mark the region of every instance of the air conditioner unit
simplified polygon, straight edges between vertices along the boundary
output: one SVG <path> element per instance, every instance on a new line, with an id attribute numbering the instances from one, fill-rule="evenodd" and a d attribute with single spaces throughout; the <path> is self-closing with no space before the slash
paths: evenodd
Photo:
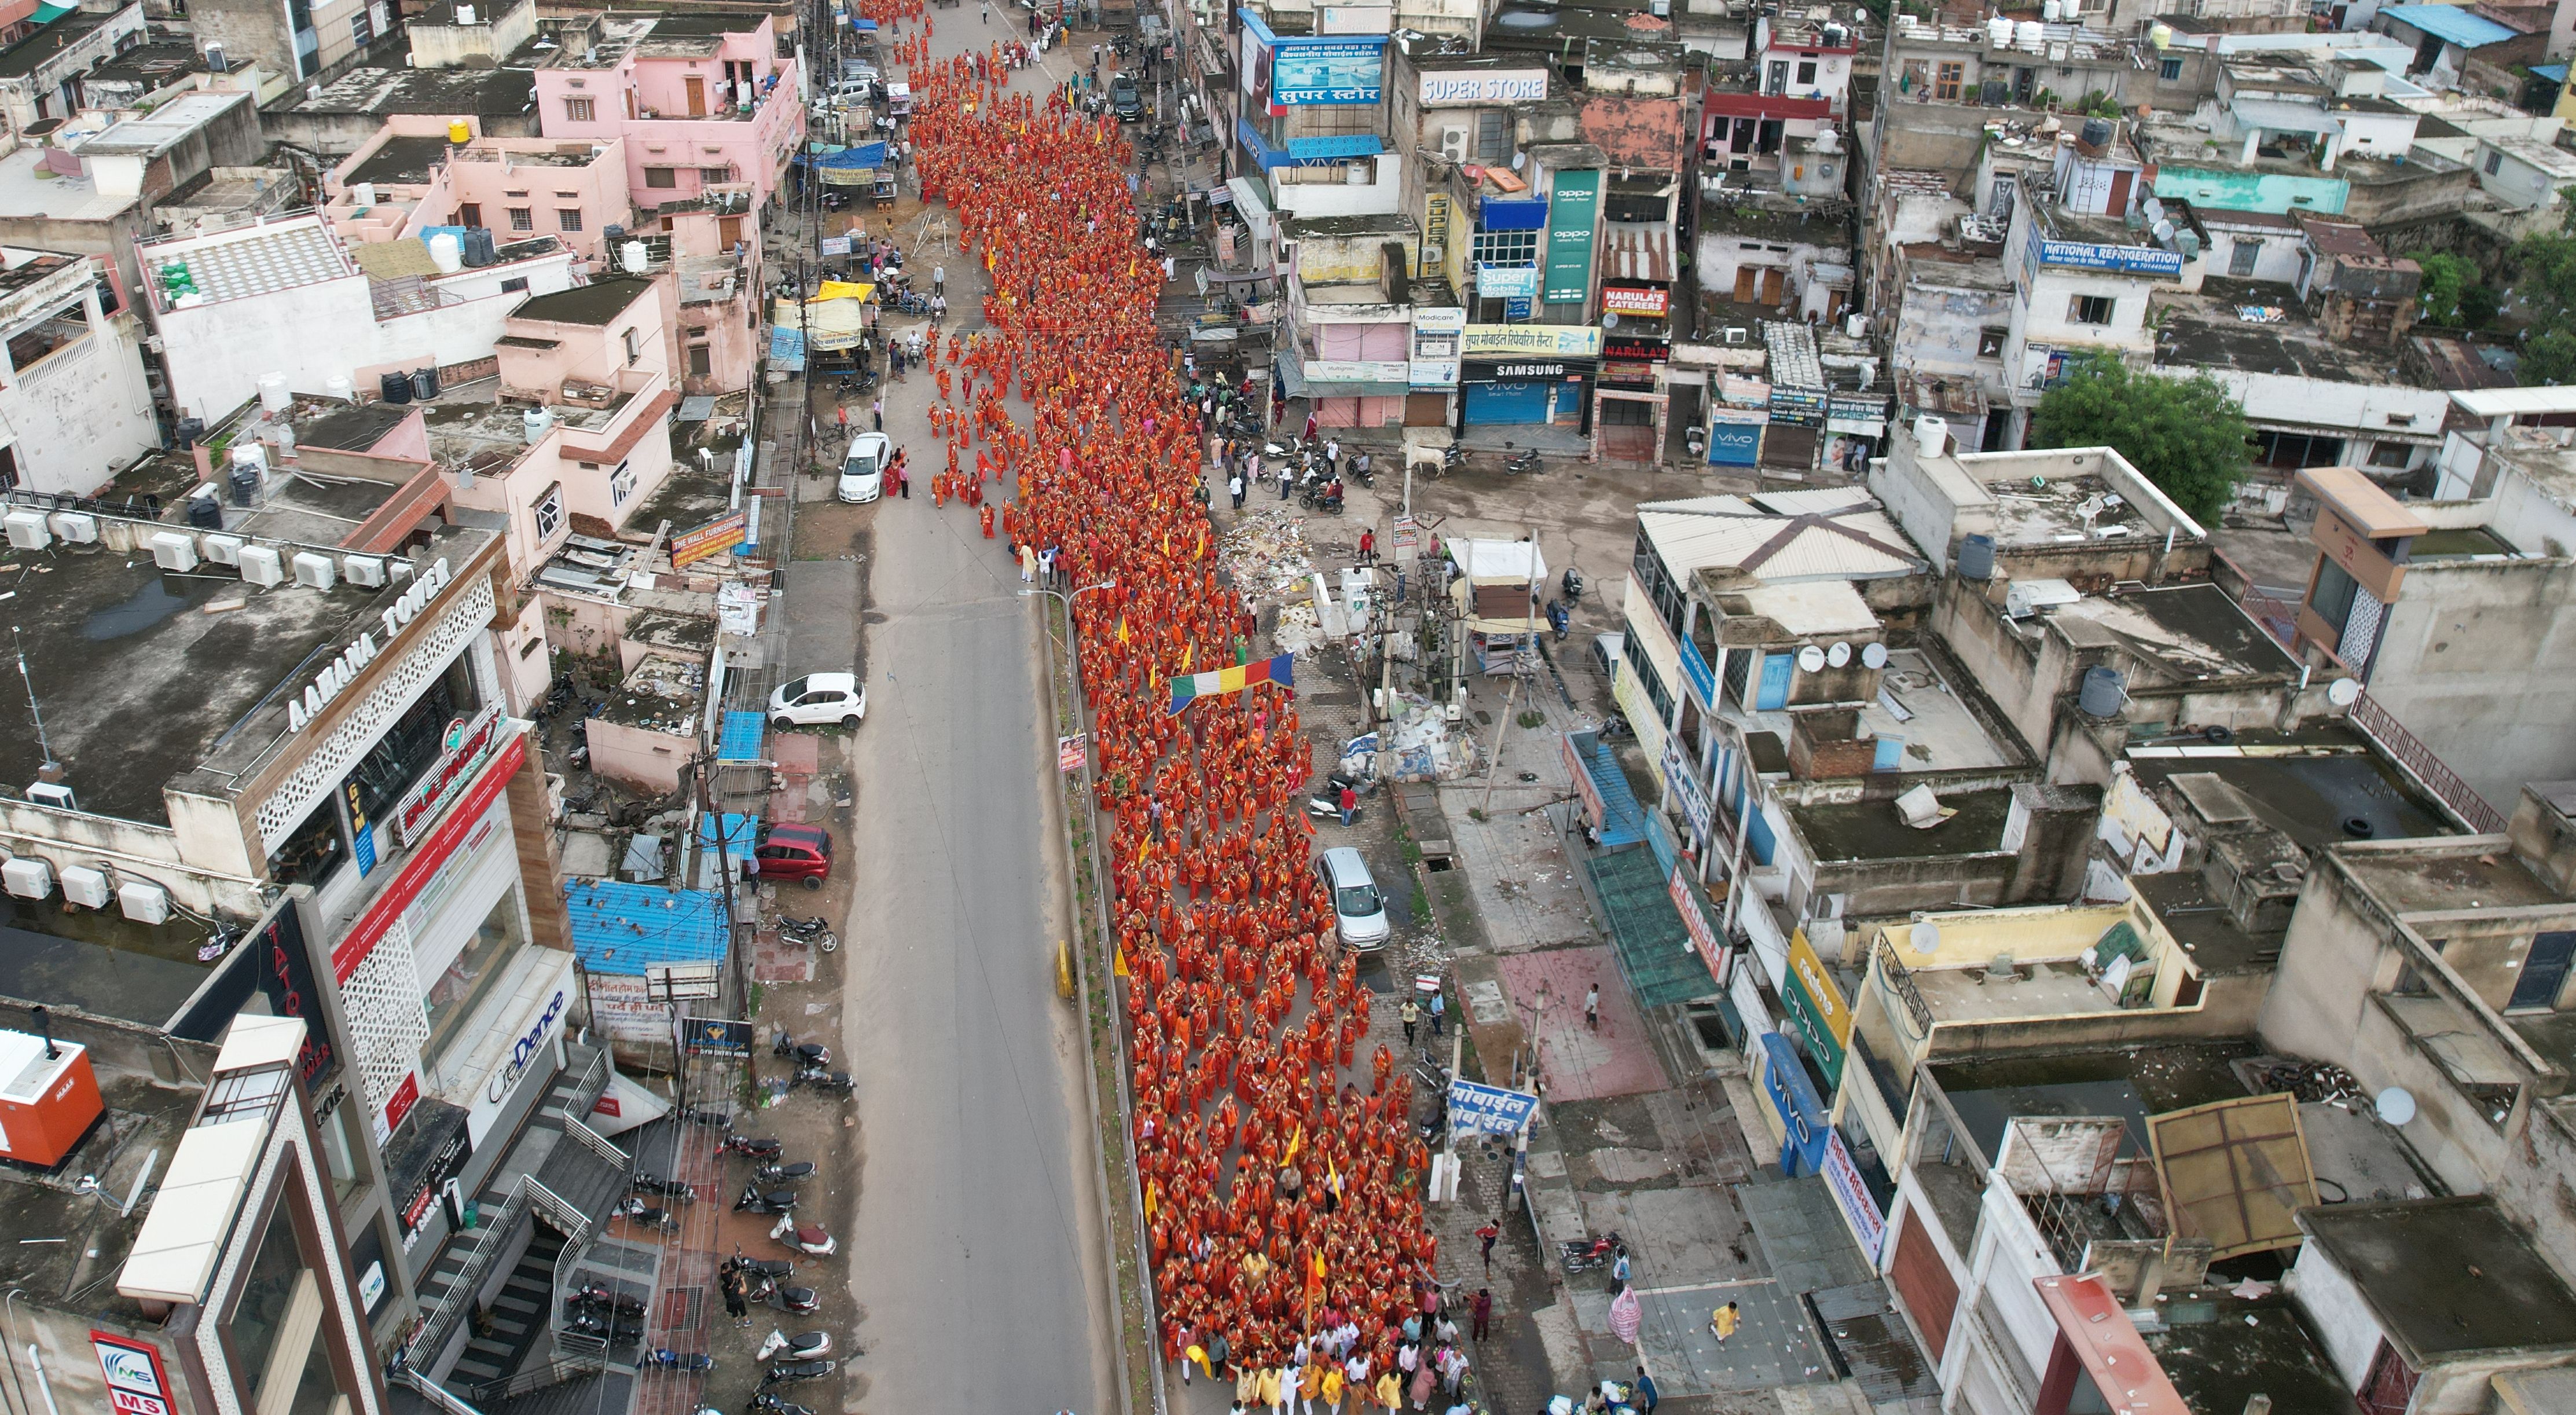
<path id="1" fill-rule="evenodd" d="M 204 537 L 201 546 L 203 555 L 209 563 L 225 566 L 239 566 L 240 554 L 246 543 L 241 538 L 227 535 L 215 534 Z"/>
<path id="2" fill-rule="evenodd" d="M 286 574 L 277 551 L 269 547 L 257 545 L 244 545 L 238 551 L 238 565 L 244 582 L 263 587 L 274 587 L 286 581 Z"/>
<path id="3" fill-rule="evenodd" d="M 31 511 L 14 511 L 0 518 L 0 526 L 5 526 L 7 540 L 13 549 L 24 551 L 44 550 L 52 544 L 53 536 L 42 513 Z"/>
<path id="4" fill-rule="evenodd" d="M 79 810 L 75 794 L 69 786 L 60 783 L 40 781 L 29 785 L 26 792 L 27 799 L 36 804 L 64 810 Z"/>
<path id="5" fill-rule="evenodd" d="M 11 896 L 29 899 L 43 899 L 51 896 L 53 885 L 53 871 L 45 860 L 20 855 L 0 865 L 0 886 Z"/>
<path id="6" fill-rule="evenodd" d="M 1747 334 L 1745 330 L 1739 327 L 1728 327 L 1724 332 L 1726 343 L 1730 345 L 1741 345 L 1747 342 Z"/>
<path id="7" fill-rule="evenodd" d="M 195 569 L 199 563 L 199 556 L 195 540 L 182 532 L 154 532 L 149 542 L 155 564 L 164 570 L 184 573 Z"/>
<path id="8" fill-rule="evenodd" d="M 387 582 L 384 561 L 375 558 L 351 556 L 344 559 L 341 563 L 342 574 L 352 586 L 368 588 L 380 588 Z"/>
<path id="9" fill-rule="evenodd" d="M 1464 163 L 1468 154 L 1470 135 L 1468 128 L 1463 125 L 1446 125 L 1440 131 L 1440 155 L 1443 160 L 1455 163 Z"/>
<path id="10" fill-rule="evenodd" d="M 67 543 L 94 544 L 99 540 L 99 525 L 96 517 L 84 513 L 60 512 L 50 517 L 50 525 L 55 534 Z"/>
<path id="11" fill-rule="evenodd" d="M 149 925 L 157 925 L 167 921 L 171 912 L 168 891 L 160 885 L 147 881 L 131 881 L 119 885 L 117 893 L 121 911 L 128 920 Z"/>
<path id="12" fill-rule="evenodd" d="M 335 587 L 338 577 L 338 562 L 329 556 L 313 552 L 299 552 L 293 556 L 292 565 L 295 581 L 298 586 L 310 587 L 327 592 Z"/>
<path id="13" fill-rule="evenodd" d="M 104 909 L 112 896 L 108 875 L 94 868 L 83 866 L 67 866 L 61 872 L 61 884 L 66 902 L 84 909 Z"/>

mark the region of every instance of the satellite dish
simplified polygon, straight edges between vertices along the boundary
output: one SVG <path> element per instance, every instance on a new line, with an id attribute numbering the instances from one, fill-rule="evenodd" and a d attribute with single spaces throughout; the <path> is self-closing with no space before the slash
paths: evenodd
<path id="1" fill-rule="evenodd" d="M 1829 667 L 1840 668 L 1849 663 L 1852 653 L 1850 645 L 1846 642 L 1837 641 L 1826 650 L 1826 661 Z"/>
<path id="2" fill-rule="evenodd" d="M 1820 670 L 1825 666 L 1827 658 L 1825 651 L 1819 647 L 1811 644 L 1802 648 L 1797 655 L 1798 666 L 1804 671 L 1812 673 Z"/>
<path id="3" fill-rule="evenodd" d="M 1936 954 L 1940 945 L 1940 929 L 1936 922 L 1928 919 L 1919 919 L 1910 926 L 1909 938 L 1912 949 L 1919 954 Z"/>
<path id="4" fill-rule="evenodd" d="M 1865 667 L 1873 669 L 1884 668 L 1889 658 L 1887 647 L 1882 643 L 1873 642 L 1864 646 L 1861 650 L 1861 661 Z"/>
<path id="5" fill-rule="evenodd" d="M 1605 329 L 1616 329 L 1621 319 L 1616 311 L 1604 311 L 1600 322 Z"/>
<path id="6" fill-rule="evenodd" d="M 2393 1127 L 2402 1127 L 2414 1118 L 2418 1104 L 2409 1091 L 2401 1087 L 2392 1086 L 2380 1092 L 2374 1102 L 2374 1107 L 2380 1119 Z"/>
<path id="7" fill-rule="evenodd" d="M 2357 701 L 2362 689 L 2355 678 L 2336 679 L 2327 686 L 2326 693 L 2328 702 L 2337 707 L 2349 707 Z"/>

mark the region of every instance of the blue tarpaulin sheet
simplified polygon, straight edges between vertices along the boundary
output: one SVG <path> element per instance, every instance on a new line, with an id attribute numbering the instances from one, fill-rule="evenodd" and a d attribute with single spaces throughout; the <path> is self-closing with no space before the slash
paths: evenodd
<path id="1" fill-rule="evenodd" d="M 753 711 L 728 711 L 724 715 L 718 746 L 718 761 L 760 761 L 766 721 L 761 713 Z"/>
<path id="2" fill-rule="evenodd" d="M 820 169 L 873 169 L 884 165 L 887 144 L 879 141 L 850 146 L 838 152 L 817 157 L 813 164 Z"/>
<path id="3" fill-rule="evenodd" d="M 721 838 L 727 855 L 736 860 L 748 860 L 755 843 L 760 824 L 760 817 L 738 814 L 726 814 L 718 816 L 702 816 L 699 823 L 698 842 L 703 849 L 713 850 Z"/>
<path id="4" fill-rule="evenodd" d="M 799 371 L 805 367 L 806 358 L 802 331 L 786 326 L 773 325 L 771 333 L 770 363 L 773 368 L 785 371 Z"/>
<path id="5" fill-rule="evenodd" d="M 649 965 L 714 963 L 725 958 L 727 933 L 722 896 L 714 891 L 682 890 L 604 880 L 568 880 L 565 890 L 573 946 L 584 967 L 594 972 L 642 976 Z"/>

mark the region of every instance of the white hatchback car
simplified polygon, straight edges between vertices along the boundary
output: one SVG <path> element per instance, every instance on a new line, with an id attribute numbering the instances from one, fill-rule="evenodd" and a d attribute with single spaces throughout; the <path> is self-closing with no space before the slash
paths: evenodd
<path id="1" fill-rule="evenodd" d="M 1315 869 L 1332 898 L 1338 935 L 1345 947 L 1364 952 L 1384 949 L 1392 933 L 1383 898 L 1360 852 L 1347 846 L 1328 849 L 1315 859 Z"/>
<path id="2" fill-rule="evenodd" d="M 769 717 L 772 727 L 785 728 L 800 725 L 837 725 L 855 729 L 863 720 L 866 708 L 866 692 L 853 673 L 814 673 L 787 683 L 774 691 L 769 701 Z"/>
<path id="3" fill-rule="evenodd" d="M 877 501 L 884 493 L 884 472 L 892 459 L 891 440 L 881 432 L 861 432 L 854 437 L 840 470 L 836 486 L 836 498 L 844 503 L 861 504 Z"/>

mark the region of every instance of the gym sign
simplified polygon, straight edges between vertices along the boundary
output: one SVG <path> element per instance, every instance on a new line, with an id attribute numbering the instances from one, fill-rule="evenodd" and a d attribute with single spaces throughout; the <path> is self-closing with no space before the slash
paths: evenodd
<path id="1" fill-rule="evenodd" d="M 310 681 L 299 696 L 288 701 L 289 732 L 300 731 L 355 681 L 360 672 L 380 654 L 376 634 L 363 631 L 355 642 L 345 647 Z M 420 573 L 392 606 L 382 612 L 381 623 L 385 640 L 389 642 L 434 602 L 452 580 L 449 563 L 443 556 Z"/>

